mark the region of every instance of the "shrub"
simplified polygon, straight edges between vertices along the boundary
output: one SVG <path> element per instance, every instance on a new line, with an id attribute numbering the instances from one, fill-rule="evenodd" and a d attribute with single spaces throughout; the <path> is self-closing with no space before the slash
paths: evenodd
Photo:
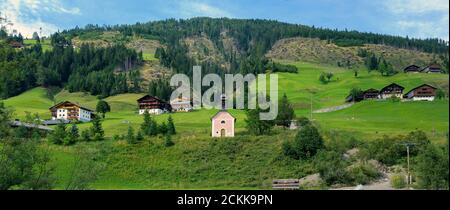
<path id="1" fill-rule="evenodd" d="M 312 123 L 310 121 L 309 118 L 305 117 L 302 117 L 298 118 L 298 126 L 303 127 Z"/>
<path id="2" fill-rule="evenodd" d="M 402 157 L 405 150 L 404 146 L 400 144 L 400 139 L 397 137 L 393 137 L 383 136 L 382 138 L 374 140 L 375 141 L 368 142 L 362 150 L 363 150 L 361 154 L 365 155 L 364 159 L 374 159 L 380 162 L 389 166 L 397 164 Z"/>
<path id="3" fill-rule="evenodd" d="M 329 185 L 338 184 L 349 184 L 353 182 L 353 181 L 346 169 L 348 164 L 344 159 L 343 161 L 342 155 L 334 151 L 322 151 L 318 153 L 313 162 L 316 169 L 319 173 L 324 182 Z"/>
<path id="4" fill-rule="evenodd" d="M 291 157 L 295 159 L 306 159 L 311 157 L 315 155 L 320 149 L 324 148 L 324 145 L 322 137 L 314 126 L 310 125 L 301 128 L 298 133 L 293 142 L 289 144 L 290 143 L 285 143 L 283 149 L 286 155 Z"/>
<path id="5" fill-rule="evenodd" d="M 404 175 L 400 174 L 395 174 L 390 177 L 390 183 L 393 188 L 398 189 L 402 189 L 406 187 L 406 179 Z"/>
<path id="6" fill-rule="evenodd" d="M 296 66 L 287 64 L 273 63 L 272 67 L 271 65 L 271 70 L 274 72 L 283 72 L 294 73 L 298 73 L 298 68 Z"/>
<path id="7" fill-rule="evenodd" d="M 417 177 L 419 187 L 426 189 L 449 189 L 449 161 L 448 144 L 444 147 L 436 146 L 431 144 L 426 146 L 420 153 L 417 157 L 417 161 L 416 165 L 414 169 Z"/>
<path id="8" fill-rule="evenodd" d="M 364 163 L 357 163 L 357 164 L 349 168 L 349 175 L 351 178 L 354 184 L 361 184 L 365 185 L 378 178 L 382 175 L 381 174 L 372 164 Z"/>
<path id="9" fill-rule="evenodd" d="M 67 135 L 66 130 L 66 125 L 61 123 L 62 124 L 57 125 L 57 126 L 54 131 L 53 131 L 49 137 L 49 141 L 54 144 L 60 145 L 63 144 L 63 140 L 65 139 Z"/>
<path id="10" fill-rule="evenodd" d="M 81 139 L 84 141 L 91 141 L 92 139 L 91 140 L 91 135 L 89 131 L 87 130 L 83 130 L 81 133 Z"/>

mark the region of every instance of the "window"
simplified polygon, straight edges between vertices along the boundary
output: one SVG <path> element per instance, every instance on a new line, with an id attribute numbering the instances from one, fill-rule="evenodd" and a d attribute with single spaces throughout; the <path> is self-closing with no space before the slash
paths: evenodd
<path id="1" fill-rule="evenodd" d="M 223 120 L 222 119 L 221 124 L 225 124 L 226 122 L 227 121 Z"/>

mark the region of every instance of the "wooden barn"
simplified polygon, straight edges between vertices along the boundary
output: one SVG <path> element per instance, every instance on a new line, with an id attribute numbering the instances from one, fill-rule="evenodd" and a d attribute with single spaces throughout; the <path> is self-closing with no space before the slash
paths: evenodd
<path id="1" fill-rule="evenodd" d="M 148 95 L 145 96 L 137 100 L 139 109 L 139 114 L 141 115 L 145 113 L 146 111 L 151 114 L 159 115 L 167 112 L 171 112 L 172 110 L 171 105 L 162 100 L 157 97 Z"/>
<path id="2" fill-rule="evenodd" d="M 419 66 L 415 65 L 411 65 L 409 66 L 404 69 L 405 74 L 406 73 L 420 73 L 421 69 Z"/>
<path id="3" fill-rule="evenodd" d="M 434 101 L 434 100 L 436 96 L 436 92 L 437 88 L 427 84 L 424 84 L 415 88 L 414 88 L 407 93 L 405 94 L 405 98 L 410 100 L 417 101 Z"/>
<path id="4" fill-rule="evenodd" d="M 395 97 L 398 98 L 402 98 L 403 96 L 404 87 L 399 85 L 395 83 L 393 83 L 389 85 L 380 90 L 380 99 L 387 99 Z"/>
<path id="5" fill-rule="evenodd" d="M 438 64 L 432 64 L 426 67 L 421 71 L 424 73 L 442 73 L 442 69 L 440 65 Z"/>

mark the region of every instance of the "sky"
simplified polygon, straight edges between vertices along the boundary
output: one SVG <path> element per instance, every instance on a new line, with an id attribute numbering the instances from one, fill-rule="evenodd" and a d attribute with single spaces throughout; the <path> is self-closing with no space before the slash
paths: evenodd
<path id="1" fill-rule="evenodd" d="M 28 38 L 32 33 L 42 27 L 42 33 L 46 35 L 60 30 L 73 28 L 77 26 L 83 27 L 87 24 L 111 25 L 118 24 L 129 24 L 171 18 L 182 19 L 196 17 L 217 17 L 267 19 L 326 28 L 354 30 L 420 38 L 440 38 L 449 41 L 449 0 L 296 0 L 0 0 L 1 17 L 7 16 L 14 24 L 10 29 L 16 29 Z"/>

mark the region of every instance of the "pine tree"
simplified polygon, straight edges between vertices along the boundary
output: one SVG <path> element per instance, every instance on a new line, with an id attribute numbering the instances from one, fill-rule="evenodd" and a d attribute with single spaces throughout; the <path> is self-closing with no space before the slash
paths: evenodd
<path id="1" fill-rule="evenodd" d="M 71 139 L 72 142 L 76 142 L 79 138 L 80 137 L 79 132 L 79 130 L 76 124 L 74 123 L 72 123 L 72 124 L 69 135 Z"/>
<path id="2" fill-rule="evenodd" d="M 249 133 L 256 135 L 260 135 L 269 134 L 274 125 L 274 121 L 262 120 L 260 120 L 260 112 L 263 112 L 263 110 L 259 108 L 258 104 L 256 107 L 258 107 L 256 109 L 248 110 L 246 113 L 247 117 L 246 122 L 247 126 L 246 126 Z"/>
<path id="3" fill-rule="evenodd" d="M 50 142 L 54 144 L 60 145 L 64 142 L 63 141 L 67 135 L 66 130 L 66 125 L 62 123 L 61 123 L 59 124 L 58 124 L 54 131 L 50 134 L 49 138 L 48 138 Z"/>
<path id="4" fill-rule="evenodd" d="M 169 116 L 167 122 L 167 130 L 168 134 L 172 135 L 176 134 L 176 129 L 173 121 L 172 116 Z"/>
<path id="5" fill-rule="evenodd" d="M 134 134 L 134 130 L 130 125 L 128 128 L 126 139 L 129 144 L 135 144 L 136 142 L 136 140 Z"/>
<path id="6" fill-rule="evenodd" d="M 103 130 L 101 122 L 99 118 L 94 118 L 94 120 L 92 122 L 91 132 L 93 137 L 94 137 L 94 141 L 99 141 L 104 140 L 104 130 Z"/>
<path id="7" fill-rule="evenodd" d="M 110 106 L 109 105 L 106 101 L 102 100 L 100 100 L 97 104 L 96 108 L 96 112 L 100 113 L 102 114 L 102 118 L 105 118 L 105 113 L 110 112 L 111 110 Z M 107 95 L 109 95 L 108 93 Z"/>
<path id="8" fill-rule="evenodd" d="M 174 146 L 174 142 L 173 142 L 170 134 L 166 134 L 168 135 L 165 135 L 165 144 L 164 142 L 165 147 L 170 147 Z"/>
<path id="9" fill-rule="evenodd" d="M 164 121 L 159 127 L 158 132 L 159 130 L 159 133 L 163 134 L 167 134 L 168 132 L 168 128 L 166 123 Z"/>
<path id="10" fill-rule="evenodd" d="M 158 127 L 157 122 L 153 119 L 152 119 L 150 114 L 146 111 L 145 113 L 144 111 L 144 121 L 141 125 L 141 130 L 144 135 L 149 136 L 154 136 L 158 134 Z"/>
<path id="11" fill-rule="evenodd" d="M 136 142 L 141 142 L 145 139 L 144 138 L 141 131 L 140 130 L 137 134 L 135 140 L 136 138 Z"/>
<path id="12" fill-rule="evenodd" d="M 285 93 L 280 101 L 278 115 L 276 121 L 278 125 L 281 125 L 285 127 L 289 127 L 291 123 L 291 122 L 295 117 L 295 115 L 294 110 L 287 97 Z"/>
<path id="13" fill-rule="evenodd" d="M 87 142 L 92 140 L 91 137 L 91 135 L 89 131 L 87 130 L 83 130 L 81 133 L 81 137 L 82 141 L 86 141 Z"/>

